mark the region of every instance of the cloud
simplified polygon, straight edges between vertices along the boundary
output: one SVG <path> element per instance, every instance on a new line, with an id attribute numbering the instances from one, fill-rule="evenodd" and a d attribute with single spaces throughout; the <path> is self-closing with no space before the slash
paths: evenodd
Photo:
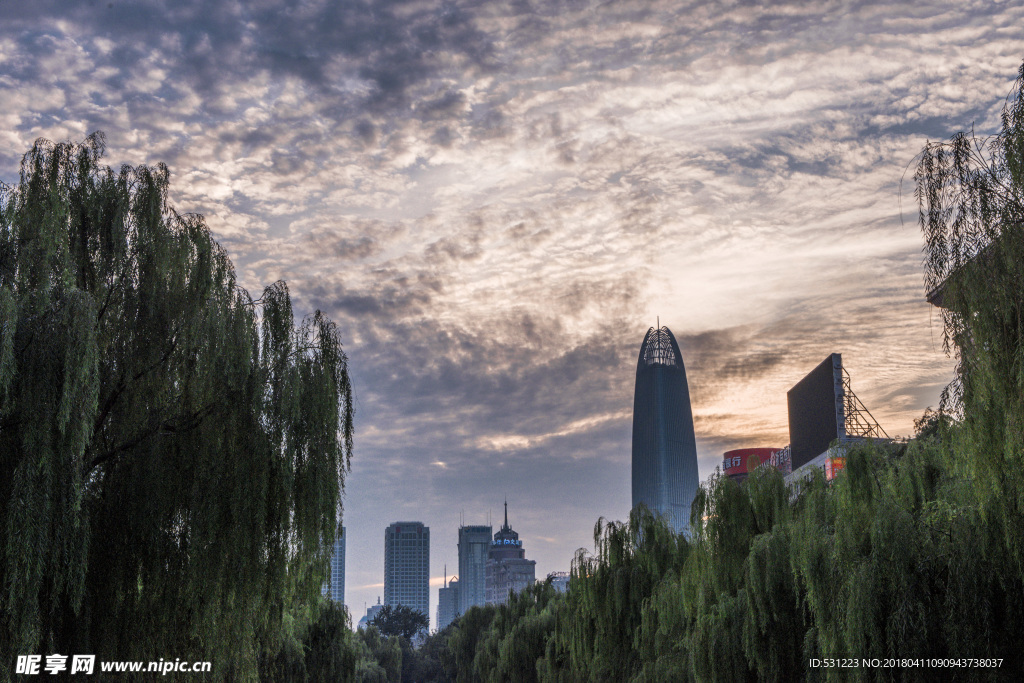
<path id="1" fill-rule="evenodd" d="M 81 139 L 94 129 L 106 130 L 111 164 L 166 161 L 172 170 L 172 201 L 178 210 L 202 213 L 235 262 L 241 284 L 256 293 L 273 280 L 287 279 L 299 315 L 322 309 L 340 325 L 357 389 L 357 452 L 346 495 L 354 603 L 368 601 L 382 566 L 378 528 L 402 516 L 435 526 L 435 576 L 451 550 L 460 510 L 477 522 L 507 494 L 516 501 L 517 528 L 546 571 L 566 569 L 574 549 L 589 542 L 596 517 L 623 517 L 628 509 L 630 411 L 636 355 L 645 330 L 659 317 L 679 338 L 691 387 L 702 477 L 713 471 L 725 449 L 787 442 L 785 392 L 831 351 L 842 353 L 856 392 L 889 433 L 906 433 L 951 376 L 952 362 L 941 354 L 939 321 L 922 300 L 921 256 L 908 170 L 924 143 L 972 126 L 981 134 L 993 131 L 1024 52 L 1024 9 L 1015 3 L 709 2 L 551 0 L 411 2 L 62 2 L 5 4 L 0 39 L 0 178 L 12 182 L 21 156 L 37 137 Z"/>

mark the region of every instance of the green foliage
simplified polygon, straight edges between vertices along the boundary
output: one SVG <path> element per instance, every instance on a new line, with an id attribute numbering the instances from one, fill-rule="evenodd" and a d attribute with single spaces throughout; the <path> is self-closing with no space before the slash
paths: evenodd
<path id="1" fill-rule="evenodd" d="M 529 587 L 518 594 L 513 594 L 506 604 L 502 605 L 496 618 L 494 631 L 498 637 L 496 665 L 492 680 L 529 682 L 538 681 L 538 664 L 545 657 L 547 642 L 554 632 L 555 624 L 555 612 L 562 599 L 549 581 Z"/>
<path id="2" fill-rule="evenodd" d="M 382 635 L 375 625 L 370 624 L 364 629 L 359 629 L 356 636 L 357 648 L 356 681 L 363 683 L 398 683 L 401 679 L 403 664 L 403 652 L 398 637 L 387 638 Z"/>
<path id="3" fill-rule="evenodd" d="M 703 485 L 694 503 L 694 536 L 690 541 L 675 537 L 662 522 L 640 509 L 627 524 L 598 524 L 597 555 L 578 554 L 568 595 L 545 598 L 543 585 L 525 592 L 506 605 L 471 612 L 453 625 L 457 679 L 486 681 L 673 680 L 738 681 L 742 680 L 871 679 L 880 673 L 870 669 L 809 669 L 809 658 L 940 658 L 970 656 L 1004 658 L 1002 670 L 971 670 L 971 680 L 1024 674 L 1024 664 L 1014 653 L 1016 636 L 1024 626 L 1024 592 L 1015 577 L 1005 572 L 1011 564 L 1001 528 L 986 524 L 978 491 L 962 474 L 949 449 L 961 425 L 950 423 L 946 441 L 929 434 L 906 443 L 863 443 L 848 450 L 846 471 L 828 485 L 819 473 L 793 501 L 778 471 L 758 469 L 743 485 L 715 476 Z M 908 668 L 886 673 L 904 680 L 928 680 L 933 671 Z"/>
<path id="4" fill-rule="evenodd" d="M 478 644 L 474 661 L 474 671 L 480 680 L 525 682 L 538 680 L 537 664 L 545 655 L 547 643 L 554 630 L 554 612 L 559 596 L 549 581 L 531 586 L 516 594 L 512 594 L 508 602 L 497 606 L 486 635 Z"/>
<path id="5" fill-rule="evenodd" d="M 402 681 L 414 681 L 418 683 L 448 683 L 455 680 L 454 669 L 451 659 L 447 641 L 451 631 L 449 627 L 438 632 L 428 635 L 417 650 L 403 646 L 402 675 Z"/>
<path id="6" fill-rule="evenodd" d="M 934 438 L 941 439 L 948 435 L 950 428 L 953 423 L 951 417 L 946 413 L 941 410 L 936 411 L 929 407 L 922 416 L 914 421 L 915 433 L 915 438 L 920 439 Z"/>
<path id="7" fill-rule="evenodd" d="M 480 680 L 486 674 L 475 667 L 486 659 L 486 654 L 478 658 L 478 650 L 486 637 L 498 608 L 487 606 L 473 606 L 462 615 L 452 626 L 448 641 L 448 647 L 451 652 L 451 659 L 456 675 L 456 680 L 460 683 Z"/>
<path id="8" fill-rule="evenodd" d="M 427 615 L 404 605 L 385 605 L 374 617 L 370 623 L 376 627 L 383 636 L 400 636 L 408 640 L 421 631 L 425 631 L 429 626 L 429 620 Z"/>
<path id="9" fill-rule="evenodd" d="M 1024 541 L 1019 531 L 1024 520 L 1024 99 L 1021 95 L 1024 78 L 1024 66 L 1003 110 L 1001 133 L 980 141 L 971 134 L 958 133 L 948 142 L 928 145 L 922 154 L 915 177 L 920 208 L 920 222 L 926 240 L 926 272 L 928 285 L 942 291 L 946 346 L 958 359 L 956 379 L 944 395 L 943 408 L 964 419 L 957 448 L 966 472 L 986 488 L 985 511 L 1006 532 L 1005 543 L 1019 577 L 1024 578 Z"/>
<path id="10" fill-rule="evenodd" d="M 473 607 L 443 630 L 428 637 L 420 648 L 412 654 L 411 662 L 403 674 L 403 680 L 430 681 L 529 681 L 546 680 L 539 670 L 544 664 L 555 626 L 555 615 L 565 598 L 547 581 L 527 588 L 517 594 L 512 594 L 506 604 Z"/>
<path id="11" fill-rule="evenodd" d="M 356 656 L 353 644 L 354 636 L 351 631 L 348 613 L 344 607 L 330 600 L 324 600 L 321 605 L 319 618 L 310 625 L 304 644 L 305 664 L 309 683 L 334 683 L 354 680 Z"/>
<path id="12" fill-rule="evenodd" d="M 319 590 L 340 512 L 340 494 L 351 451 L 352 405 L 346 358 L 335 326 L 318 312 L 295 327 L 286 284 L 274 283 L 255 301 L 236 284 L 232 264 L 198 215 L 179 215 L 167 203 L 169 172 L 165 166 L 112 169 L 100 165 L 104 142 L 98 133 L 80 144 L 38 142 L 23 159 L 20 182 L 0 196 L 0 600 L 0 678 L 5 677 L 15 652 L 92 652 L 102 659 L 154 660 L 169 653 L 212 661 L 222 674 L 252 679 L 258 657 L 283 645 L 281 615 L 294 598 L 312 602 Z"/>
<path id="13" fill-rule="evenodd" d="M 272 658 L 265 652 L 261 658 L 259 669 L 259 679 L 266 683 L 309 683 L 321 681 L 354 681 L 358 657 L 361 651 L 350 628 L 350 619 L 346 608 L 332 601 L 323 598 L 312 604 L 300 604 L 287 611 L 283 617 L 282 644 Z"/>
<path id="14" fill-rule="evenodd" d="M 640 662 L 635 643 L 636 633 L 641 624 L 641 606 L 667 572 L 682 565 L 689 549 L 686 539 L 677 536 L 660 520 L 643 506 L 632 512 L 628 523 L 598 521 L 595 530 L 596 556 L 580 550 L 573 563 L 570 581 L 573 588 L 568 594 L 555 636 L 566 654 L 569 674 L 579 679 L 624 680 L 640 671 Z"/>

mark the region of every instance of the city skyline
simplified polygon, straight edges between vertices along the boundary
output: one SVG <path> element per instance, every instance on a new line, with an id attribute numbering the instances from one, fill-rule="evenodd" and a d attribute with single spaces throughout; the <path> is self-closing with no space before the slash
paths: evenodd
<path id="1" fill-rule="evenodd" d="M 637 342 L 658 318 L 672 329 L 687 361 L 700 480 L 712 473 L 727 449 L 788 444 L 786 392 L 829 353 L 842 353 L 859 396 L 890 435 L 906 435 L 952 377 L 953 361 L 943 355 L 941 318 L 924 299 L 921 246 L 913 195 L 914 159 L 925 144 L 973 127 L 980 136 L 993 131 L 1024 54 L 1024 10 L 1019 3 L 802 3 L 570 2 L 303 3 L 299 6 L 226 2 L 67 3 L 43 0 L 0 6 L 0 181 L 15 183 L 21 156 L 37 138 L 80 140 L 96 129 L 106 132 L 106 164 L 168 163 L 174 209 L 201 213 L 235 265 L 239 283 L 255 295 L 278 278 L 286 280 L 299 318 L 320 309 L 336 323 L 350 361 L 356 411 L 354 458 L 346 482 L 343 518 L 347 530 L 346 597 L 355 622 L 383 591 L 382 527 L 391 519 L 417 519 L 433 529 L 429 614 L 433 620 L 444 566 L 456 567 L 458 526 L 486 524 L 507 496 L 540 577 L 569 567 L 576 548 L 590 547 L 597 518 L 625 519 L 630 507 L 630 432 Z"/>

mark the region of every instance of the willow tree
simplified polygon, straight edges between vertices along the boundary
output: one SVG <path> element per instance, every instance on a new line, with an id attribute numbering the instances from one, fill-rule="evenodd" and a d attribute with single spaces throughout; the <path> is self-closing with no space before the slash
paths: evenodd
<path id="1" fill-rule="evenodd" d="M 564 667 L 567 680 L 627 680 L 640 673 L 642 665 L 638 643 L 642 607 L 664 576 L 678 571 L 686 560 L 690 547 L 685 537 L 674 533 L 667 523 L 642 505 L 631 511 L 628 522 L 616 522 L 599 519 L 594 528 L 595 555 L 579 549 L 572 563 L 571 586 L 560 609 L 547 664 L 541 668 L 552 669 L 557 662 Z"/>
<path id="2" fill-rule="evenodd" d="M 82 144 L 39 142 L 24 156 L 18 185 L 3 188 L 0 200 L 0 540 L 0 675 L 18 653 L 95 653 L 102 659 L 208 658 L 225 676 L 252 677 L 259 651 L 274 648 L 285 603 L 316 594 L 337 527 L 341 491 L 352 448 L 352 400 L 346 360 L 336 327 L 319 312 L 295 324 L 286 284 L 274 283 L 256 300 L 236 284 L 232 264 L 199 216 L 176 213 L 167 203 L 169 174 L 166 166 L 111 169 L 102 165 L 103 137 L 95 133 Z"/>
<path id="3" fill-rule="evenodd" d="M 494 616 L 485 633 L 476 643 L 476 650 L 473 660 L 473 680 L 484 681 L 529 683 L 541 680 L 537 665 L 544 659 L 548 645 L 554 633 L 557 612 L 562 603 L 562 595 L 553 586 L 550 580 L 540 583 L 536 583 L 517 593 L 511 593 L 507 601 L 496 606 Z M 551 666 L 541 666 L 549 671 Z"/>
<path id="4" fill-rule="evenodd" d="M 1024 538 L 1019 531 L 1024 520 L 1024 97 L 1024 65 L 1003 109 L 1001 132 L 984 140 L 961 132 L 946 142 L 929 144 L 923 152 L 915 175 L 921 226 L 925 235 L 927 283 L 943 305 L 946 348 L 958 359 L 956 379 L 944 395 L 944 408 L 963 417 L 958 448 L 966 470 L 979 485 L 985 503 L 987 522 L 1002 535 L 1019 580 L 1024 579 Z"/>

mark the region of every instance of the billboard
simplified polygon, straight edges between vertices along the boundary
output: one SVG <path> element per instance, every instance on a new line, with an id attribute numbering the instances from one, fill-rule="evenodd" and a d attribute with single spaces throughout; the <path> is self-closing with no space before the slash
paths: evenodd
<path id="1" fill-rule="evenodd" d="M 724 452 L 723 471 L 727 476 L 741 480 L 746 478 L 750 471 L 764 463 L 768 462 L 773 454 L 780 450 L 777 448 L 743 448 Z"/>
<path id="2" fill-rule="evenodd" d="M 829 481 L 833 480 L 845 467 L 845 457 L 828 457 L 825 462 L 825 478 Z"/>
<path id="3" fill-rule="evenodd" d="M 791 447 L 788 445 L 782 449 L 777 450 L 771 454 L 767 464 L 777 469 L 784 474 L 790 474 L 792 470 Z"/>
<path id="4" fill-rule="evenodd" d="M 845 436 L 843 373 L 841 354 L 832 353 L 786 393 L 787 397 L 792 463 L 794 470 L 826 451 L 834 440 Z"/>

